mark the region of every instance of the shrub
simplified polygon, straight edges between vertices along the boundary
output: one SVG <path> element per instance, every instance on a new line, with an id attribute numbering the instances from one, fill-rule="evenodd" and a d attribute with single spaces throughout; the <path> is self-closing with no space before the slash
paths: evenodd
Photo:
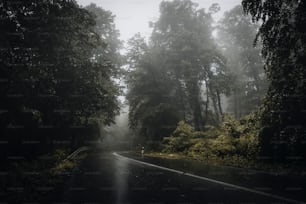
<path id="1" fill-rule="evenodd" d="M 258 127 L 257 120 L 258 122 L 257 114 L 253 113 L 238 120 L 229 115 L 225 115 L 222 123 L 217 127 L 208 127 L 205 132 L 194 131 L 194 128 L 183 121 L 180 121 L 176 129 L 170 137 L 165 137 L 163 143 L 164 145 L 163 152 L 182 152 L 194 157 L 210 158 L 217 157 L 224 158 L 228 156 L 235 156 L 238 158 L 253 159 L 257 156 L 258 148 Z"/>
<path id="2" fill-rule="evenodd" d="M 192 144 L 190 139 L 194 136 L 194 128 L 188 124 L 183 121 L 180 121 L 176 129 L 170 137 L 165 137 L 163 142 L 164 146 L 164 152 L 183 152 L 187 151 Z"/>

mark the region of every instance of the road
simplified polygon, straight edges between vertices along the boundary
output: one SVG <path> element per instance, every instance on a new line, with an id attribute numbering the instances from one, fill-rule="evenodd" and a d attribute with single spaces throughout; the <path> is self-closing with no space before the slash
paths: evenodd
<path id="1" fill-rule="evenodd" d="M 90 153 L 81 165 L 79 170 L 74 173 L 61 196 L 54 201 L 59 203 L 101 203 L 105 204 L 110 203 L 139 203 L 143 204 L 150 203 L 176 203 L 223 204 L 228 203 L 251 204 L 256 203 L 263 204 L 267 203 L 274 204 L 283 204 L 291 202 L 245 190 L 238 187 L 228 185 L 204 179 L 173 170 L 151 165 L 116 154 L 109 152 L 98 152 L 94 153 Z"/>

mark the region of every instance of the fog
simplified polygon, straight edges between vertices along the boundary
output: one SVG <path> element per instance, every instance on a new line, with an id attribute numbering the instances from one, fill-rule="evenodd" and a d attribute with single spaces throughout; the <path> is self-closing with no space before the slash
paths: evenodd
<path id="1" fill-rule="evenodd" d="M 240 0 L 27 0 L 10 0 L 0 2 L 0 203 L 229 203 L 305 203 L 306 187 L 306 60 L 306 1 Z"/>
<path id="2" fill-rule="evenodd" d="M 148 38 L 153 30 L 149 27 L 149 22 L 153 22 L 157 20 L 159 15 L 159 5 L 163 0 L 77 0 L 81 5 L 85 6 L 91 3 L 94 3 L 103 8 L 112 12 L 116 16 L 115 20 L 117 29 L 120 31 L 120 39 L 126 41 L 138 32 L 144 36 Z M 227 11 L 231 9 L 235 6 L 240 4 L 240 0 L 196 0 L 192 2 L 198 3 L 200 8 L 208 9 L 212 4 L 217 3 L 219 4 L 221 8 L 220 12 L 219 12 L 214 15 L 214 19 L 217 21 L 221 18 L 225 11 Z"/>
<path id="3" fill-rule="evenodd" d="M 104 133 L 102 136 L 102 142 L 103 148 L 114 150 L 129 150 L 133 149 L 134 145 L 134 143 L 135 133 L 133 132 L 129 129 L 128 118 L 128 107 L 124 106 L 126 107 L 122 107 L 122 108 L 119 115 L 115 117 L 115 122 L 113 125 L 104 127 Z"/>

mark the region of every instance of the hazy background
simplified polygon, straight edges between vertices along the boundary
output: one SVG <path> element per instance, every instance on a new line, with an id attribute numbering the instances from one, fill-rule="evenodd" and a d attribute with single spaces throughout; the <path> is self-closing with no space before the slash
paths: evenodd
<path id="1" fill-rule="evenodd" d="M 126 42 L 138 32 L 144 37 L 149 38 L 152 30 L 149 26 L 149 22 L 154 22 L 158 20 L 159 16 L 159 5 L 164 0 L 78 0 L 78 3 L 84 6 L 94 3 L 98 6 L 103 8 L 103 9 L 111 11 L 115 18 L 116 27 L 120 33 L 120 39 Z M 128 123 L 128 107 L 123 107 L 123 108 L 119 116 L 117 116 L 115 120 L 117 122 L 109 127 L 102 127 L 102 129 L 106 128 L 103 135 L 103 143 L 106 148 L 115 149 L 130 146 L 134 136 L 131 130 L 129 132 Z M 225 11 L 229 11 L 237 5 L 241 4 L 241 0 L 194 0 L 192 1 L 199 4 L 198 8 L 203 8 L 207 11 L 212 4 L 217 3 L 221 6 L 221 10 L 213 15 L 215 22 L 219 21 L 223 16 Z M 123 103 L 125 97 L 120 97 L 120 99 Z M 124 47 L 122 52 L 125 52 Z M 223 96 L 223 103 L 225 100 Z"/>
<path id="2" fill-rule="evenodd" d="M 152 31 L 149 27 L 149 22 L 152 21 L 152 22 L 156 21 L 159 15 L 159 5 L 163 0 L 77 0 L 82 6 L 86 6 L 92 2 L 101 7 L 112 12 L 116 16 L 115 21 L 117 28 L 120 32 L 121 37 L 120 38 L 125 41 L 132 37 L 135 33 L 140 32 L 144 36 L 148 37 Z M 216 21 L 222 17 L 224 12 L 229 10 L 235 6 L 241 3 L 241 0 L 194 0 L 193 2 L 199 3 L 199 8 L 203 8 L 207 9 L 214 3 L 218 3 L 221 7 L 221 11 L 214 15 Z"/>

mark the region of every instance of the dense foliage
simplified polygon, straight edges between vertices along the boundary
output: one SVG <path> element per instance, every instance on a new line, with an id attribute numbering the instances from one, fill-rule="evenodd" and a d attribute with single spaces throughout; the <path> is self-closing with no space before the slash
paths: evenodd
<path id="1" fill-rule="evenodd" d="M 216 47 L 212 34 L 212 14 L 218 10 L 216 5 L 212 5 L 208 13 L 203 9 L 199 9 L 197 4 L 187 0 L 178 0 L 170 2 L 165 1 L 160 4 L 160 17 L 158 21 L 153 24 L 152 42 L 153 46 L 159 48 L 165 63 L 162 65 L 172 76 L 180 93 L 177 98 L 183 113 L 183 120 L 193 124 L 196 130 L 204 130 L 205 123 L 209 122 L 209 117 L 213 115 L 212 120 L 217 123 L 221 120 L 223 112 L 221 102 L 221 94 L 228 94 L 230 89 L 228 83 L 230 80 L 225 66 L 226 60 Z"/>
<path id="2" fill-rule="evenodd" d="M 306 37 L 306 12 L 305 14 L 306 5 L 305 1 L 297 0 L 273 0 L 261 1 L 243 0 L 242 4 L 246 13 L 251 14 L 254 21 L 263 23 L 259 29 L 258 36 L 262 40 L 263 48 L 262 53 L 265 59 L 265 68 L 269 82 L 269 87 L 263 107 L 262 122 L 263 130 L 261 136 L 262 145 L 266 150 L 271 149 L 262 153 L 269 157 L 273 157 L 279 161 L 305 160 L 305 135 L 306 103 L 305 99 L 306 87 L 305 83 L 306 75 L 305 63 Z"/>
<path id="3" fill-rule="evenodd" d="M 138 133 L 142 136 L 143 140 L 152 141 L 161 140 L 162 136 L 169 135 L 172 131 L 179 119 L 179 115 L 178 111 L 180 107 L 176 104 L 175 85 L 171 77 L 160 64 L 163 60 L 161 55 L 154 50 L 153 48 L 149 49 L 144 40 L 139 34 L 129 41 L 131 51 L 128 53 L 128 60 L 130 64 L 130 68 L 127 77 L 128 90 L 127 99 L 129 103 L 129 123 L 131 128 L 138 131 Z"/>
<path id="4" fill-rule="evenodd" d="M 102 64 L 106 62 L 111 63 L 108 65 L 112 66 L 110 70 L 112 73 L 111 77 L 116 77 L 121 72 L 122 58 L 120 52 L 121 47 L 122 49 L 122 43 L 119 39 L 120 35 L 118 30 L 116 29 L 115 20 L 115 16 L 109 11 L 103 9 L 103 8 L 99 7 L 95 4 L 92 3 L 84 8 L 93 14 L 95 21 L 95 25 L 94 29 L 95 33 L 99 35 L 102 43 L 96 44 L 93 53 L 94 58 L 96 63 Z"/>
<path id="5" fill-rule="evenodd" d="M 222 118 L 223 111 L 221 101 L 222 94 L 228 94 L 230 90 L 228 83 L 230 78 L 225 65 L 225 58 L 221 55 L 216 46 L 212 37 L 212 20 L 211 13 L 217 9 L 216 5 L 212 6 L 208 13 L 203 9 L 198 9 L 196 4 L 188 0 L 176 0 L 174 1 L 165 1 L 160 4 L 160 17 L 155 23 L 151 23 L 153 30 L 149 43 L 147 43 L 137 34 L 130 42 L 129 52 L 127 56 L 129 64 L 129 73 L 127 81 L 129 91 L 127 97 L 130 107 L 130 124 L 134 129 L 141 130 L 141 135 L 146 136 L 150 135 L 150 139 L 160 141 L 162 137 L 170 134 L 175 128 L 178 121 L 184 120 L 193 125 L 196 130 L 204 130 L 205 124 L 212 123 L 217 124 Z"/>
<path id="6" fill-rule="evenodd" d="M 164 146 L 163 150 L 166 152 L 183 153 L 190 156 L 207 160 L 212 160 L 216 158 L 233 157 L 240 158 L 246 160 L 255 160 L 258 155 L 259 146 L 258 145 L 258 138 L 256 133 L 258 128 L 257 115 L 253 114 L 244 117 L 239 120 L 234 119 L 232 116 L 226 115 L 219 127 L 214 127 L 212 126 L 204 132 L 195 131 L 193 127 L 182 121 L 178 123 L 178 125 L 176 129 L 170 137 L 165 137 L 163 142 Z"/>
<path id="7" fill-rule="evenodd" d="M 264 63 L 261 54 L 261 43 L 258 43 L 255 48 L 253 42 L 260 25 L 252 23 L 251 17 L 244 14 L 242 6 L 237 6 L 225 13 L 223 18 L 220 21 L 218 27 L 218 45 L 222 48 L 224 56 L 227 58 L 227 65 L 235 79 L 233 87 L 233 92 L 229 99 L 229 105 L 227 111 L 233 113 L 236 118 L 246 115 L 255 110 L 259 107 L 266 92 L 267 81 L 264 72 Z"/>
<path id="8" fill-rule="evenodd" d="M 87 130 L 89 118 L 93 116 L 99 116 L 107 124 L 111 123 L 118 109 L 117 99 L 118 89 L 111 78 L 113 74 L 113 65 L 111 59 L 102 53 L 98 56 L 97 52 L 107 46 L 105 40 L 98 35 L 96 25 L 103 26 L 101 22 L 96 23 L 94 15 L 81 7 L 74 1 L 69 0 L 57 1 L 48 0 L 44 1 L 33 0 L 25 1 L 17 1 L 13 0 L 0 2 L 0 25 L 1 29 L 0 36 L 0 74 L 1 82 L 0 107 L 2 111 L 0 120 L 2 140 L 8 140 L 13 146 L 8 146 L 10 150 L 22 148 L 30 149 L 29 154 L 39 147 L 43 151 L 47 150 L 46 145 L 49 147 L 60 141 L 59 143 L 69 143 L 72 136 Z M 105 25 L 111 24 L 112 18 Z"/>
<path id="9" fill-rule="evenodd" d="M 264 73 L 260 70 L 263 65 L 265 69 L 268 83 L 268 90 L 259 114 L 255 118 L 251 117 L 247 120 L 236 121 L 228 118 L 217 128 L 213 128 L 213 135 L 209 130 L 196 134 L 201 136 L 197 138 L 194 131 L 184 123 L 180 123 L 177 130 L 169 137 L 165 138 L 165 151 L 176 152 L 184 152 L 190 154 L 201 155 L 205 158 L 214 157 L 218 158 L 238 156 L 247 159 L 253 159 L 258 158 L 262 161 L 275 161 L 290 164 L 295 163 L 300 164 L 305 162 L 305 92 L 305 64 L 303 60 L 305 56 L 305 27 L 306 23 L 305 10 L 305 1 L 258 1 L 244 0 L 242 4 L 245 12 L 252 15 L 251 17 L 242 15 L 242 10 L 239 6 L 228 12 L 220 22 L 219 34 L 220 44 L 228 61 L 228 66 L 237 76 L 233 90 L 234 112 L 237 117 L 249 112 L 261 104 L 259 99 L 265 93 Z M 258 48 L 252 48 L 254 38 Z M 262 61 L 259 51 L 261 47 L 264 61 Z M 255 21 L 253 25 L 250 20 Z"/>

